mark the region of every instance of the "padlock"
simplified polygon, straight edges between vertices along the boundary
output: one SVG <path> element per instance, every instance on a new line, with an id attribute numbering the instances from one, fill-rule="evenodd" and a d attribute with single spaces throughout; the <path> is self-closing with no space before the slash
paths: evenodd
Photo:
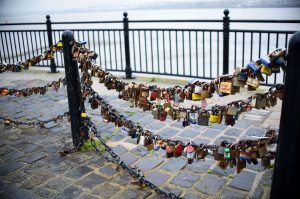
<path id="1" fill-rule="evenodd" d="M 248 78 L 246 82 L 247 85 L 253 87 L 251 88 L 257 89 L 259 87 L 260 83 L 258 80 L 253 77 L 248 77 Z"/>
<path id="2" fill-rule="evenodd" d="M 187 88 L 184 90 L 185 94 L 185 98 L 188 100 L 192 100 L 193 99 L 192 96 L 192 90 L 189 88 Z"/>
<path id="3" fill-rule="evenodd" d="M 261 160 L 261 166 L 265 168 L 266 168 L 270 167 L 271 163 L 270 159 L 267 157 L 263 157 Z"/>
<path id="4" fill-rule="evenodd" d="M 173 105 L 174 107 L 178 107 L 179 105 L 179 95 L 180 94 L 176 93 L 174 95 Z"/>
<path id="5" fill-rule="evenodd" d="M 174 157 L 175 149 L 175 143 L 169 141 L 167 142 L 166 151 L 166 157 L 169 158 Z"/>
<path id="6" fill-rule="evenodd" d="M 260 63 L 267 67 L 268 68 L 270 68 L 270 62 L 268 58 L 260 57 L 260 60 L 259 58 Z"/>
<path id="7" fill-rule="evenodd" d="M 184 91 L 183 90 L 179 90 L 179 92 L 178 99 L 179 103 L 184 102 L 184 100 L 186 96 Z"/>
<path id="8" fill-rule="evenodd" d="M 158 108 L 153 108 L 152 110 L 152 114 L 154 117 L 154 119 L 157 119 L 158 121 L 160 113 L 159 112 Z"/>
<path id="9" fill-rule="evenodd" d="M 258 141 L 257 146 L 258 154 L 260 158 L 264 157 L 267 153 L 267 148 L 266 143 L 262 141 Z"/>
<path id="10" fill-rule="evenodd" d="M 203 90 L 202 87 L 203 86 L 195 85 L 194 88 L 194 93 L 199 94 L 201 94 L 202 90 Z"/>
<path id="11" fill-rule="evenodd" d="M 281 57 L 285 57 L 286 53 L 286 50 L 284 49 L 278 48 L 276 49 L 272 52 L 268 54 L 269 57 L 271 62 L 272 62 L 278 58 Z"/>
<path id="12" fill-rule="evenodd" d="M 152 101 L 156 100 L 159 96 L 159 90 L 157 89 L 153 90 L 152 89 L 150 96 L 150 101 Z"/>
<path id="13" fill-rule="evenodd" d="M 220 81 L 219 91 L 220 93 L 231 94 L 232 92 L 232 82 L 228 82 L 222 81 L 221 83 Z"/>
<path id="14" fill-rule="evenodd" d="M 147 98 L 149 95 L 149 89 L 145 87 L 142 87 L 141 90 L 141 95 L 143 98 Z"/>
<path id="15" fill-rule="evenodd" d="M 242 160 L 238 158 L 237 160 L 236 171 L 238 173 L 240 173 L 245 167 L 246 169 L 246 160 Z"/>
<path id="16" fill-rule="evenodd" d="M 198 124 L 198 112 L 196 112 L 188 111 L 188 115 L 189 123 L 192 124 Z"/>
<path id="17" fill-rule="evenodd" d="M 167 113 L 163 110 L 160 111 L 159 120 L 162 121 L 166 121 L 167 115 Z"/>
<path id="18" fill-rule="evenodd" d="M 146 135 L 148 136 L 145 136 L 144 146 L 146 147 L 148 151 L 150 151 L 154 149 L 154 146 L 152 137 L 150 135 Z"/>
<path id="19" fill-rule="evenodd" d="M 91 102 L 91 108 L 93 109 L 97 109 L 99 106 L 99 104 L 97 100 L 95 99 L 94 98 Z"/>
<path id="20" fill-rule="evenodd" d="M 193 93 L 192 94 L 192 100 L 194 101 L 198 101 L 202 99 L 201 94 Z"/>
<path id="21" fill-rule="evenodd" d="M 224 150 L 224 159 L 231 159 L 231 152 L 229 147 L 225 147 Z"/>
<path id="22" fill-rule="evenodd" d="M 251 62 L 247 64 L 247 68 L 251 69 L 252 72 L 255 73 L 259 72 L 259 68 L 255 62 Z"/>
<path id="23" fill-rule="evenodd" d="M 271 72 L 274 73 L 280 73 L 280 67 L 278 66 L 273 65 L 272 67 L 271 65 Z"/>
<path id="24" fill-rule="evenodd" d="M 196 148 L 196 160 L 202 159 L 206 159 L 205 158 L 208 154 L 208 152 L 207 147 L 206 149 L 204 144 L 202 144 Z"/>
<path id="25" fill-rule="evenodd" d="M 271 69 L 266 66 L 263 64 L 262 65 L 261 63 L 260 68 L 261 73 L 265 74 L 269 76 L 272 74 Z"/>
<path id="26" fill-rule="evenodd" d="M 210 116 L 208 111 L 202 110 L 201 110 L 198 116 L 198 125 L 202 125 L 207 126 L 209 125 L 209 120 Z"/>
<path id="27" fill-rule="evenodd" d="M 189 146 L 185 147 L 184 151 L 186 151 L 186 156 L 188 159 L 188 164 L 191 164 L 193 161 L 195 157 L 196 153 L 195 152 L 195 148 L 191 145 L 187 145 Z"/>
<path id="28" fill-rule="evenodd" d="M 260 108 L 265 109 L 267 106 L 267 99 L 266 95 L 262 94 L 260 94 L 256 96 L 256 101 L 255 108 L 258 109 L 262 109 Z"/>
<path id="29" fill-rule="evenodd" d="M 233 105 L 234 106 L 229 106 L 228 105 L 226 114 L 229 115 L 233 116 L 237 115 L 238 107 Z"/>
<path id="30" fill-rule="evenodd" d="M 174 156 L 177 157 L 181 156 L 183 152 L 184 148 L 183 143 L 181 142 L 177 142 L 175 146 L 175 151 Z"/>
<path id="31" fill-rule="evenodd" d="M 277 97 L 275 97 L 275 96 L 271 94 L 272 95 L 268 95 L 267 97 L 267 101 L 269 108 L 271 106 L 272 107 L 276 105 L 277 103 Z"/>
<path id="32" fill-rule="evenodd" d="M 208 84 L 204 84 L 202 88 L 201 95 L 202 99 L 205 98 L 211 98 L 211 92 L 209 92 L 208 87 L 209 89 L 209 85 Z"/>
<path id="33" fill-rule="evenodd" d="M 134 100 L 135 99 L 131 98 L 129 100 L 129 107 L 132 108 L 134 107 Z"/>

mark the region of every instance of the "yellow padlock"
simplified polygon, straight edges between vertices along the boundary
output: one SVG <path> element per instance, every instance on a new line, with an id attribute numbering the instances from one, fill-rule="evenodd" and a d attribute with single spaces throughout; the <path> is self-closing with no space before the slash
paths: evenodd
<path id="1" fill-rule="evenodd" d="M 87 116 L 88 115 L 84 112 L 82 112 L 81 115 L 82 118 L 86 118 Z"/>
<path id="2" fill-rule="evenodd" d="M 213 123 L 219 123 L 220 117 L 221 116 L 217 115 L 211 114 L 210 117 L 210 122 Z"/>
<path id="3" fill-rule="evenodd" d="M 57 47 L 63 47 L 63 44 L 60 40 L 57 44 Z"/>
<path id="4" fill-rule="evenodd" d="M 271 69 L 269 68 L 263 64 L 259 65 L 262 67 L 260 69 L 261 73 L 265 74 L 269 76 L 272 74 Z"/>
<path id="5" fill-rule="evenodd" d="M 194 101 L 198 101 L 202 99 L 201 94 L 193 93 L 192 94 L 192 100 Z"/>

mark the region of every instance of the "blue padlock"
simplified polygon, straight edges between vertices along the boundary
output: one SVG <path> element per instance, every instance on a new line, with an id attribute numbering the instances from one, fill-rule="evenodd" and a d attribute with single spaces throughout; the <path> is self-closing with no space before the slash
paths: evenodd
<path id="1" fill-rule="evenodd" d="M 259 69 L 254 62 L 251 62 L 247 64 L 247 67 L 251 69 L 254 73 L 256 73 L 260 70 Z"/>
<path id="2" fill-rule="evenodd" d="M 223 97 L 227 95 L 228 94 L 222 93 L 220 91 L 219 96 L 219 97 Z"/>
<path id="3" fill-rule="evenodd" d="M 263 57 L 261 57 L 260 60 L 261 63 L 269 68 L 270 68 L 270 61 L 267 59 Z"/>
<path id="4" fill-rule="evenodd" d="M 277 65 L 282 66 L 286 65 L 285 64 L 284 58 L 280 57 L 276 59 L 274 63 Z"/>
<path id="5" fill-rule="evenodd" d="M 15 72 L 20 72 L 22 68 L 21 69 L 21 64 L 17 63 L 15 68 Z"/>

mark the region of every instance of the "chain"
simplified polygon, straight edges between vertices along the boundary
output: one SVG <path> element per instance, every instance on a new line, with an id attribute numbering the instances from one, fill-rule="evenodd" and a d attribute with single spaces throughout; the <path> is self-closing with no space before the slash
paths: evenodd
<path id="1" fill-rule="evenodd" d="M 6 96 L 10 95 L 11 96 L 13 95 L 17 97 L 25 97 L 30 96 L 34 94 L 39 94 L 44 95 L 46 92 L 51 90 L 58 91 L 58 89 L 62 87 L 62 86 L 65 87 L 65 78 L 59 78 L 59 80 L 55 81 L 52 82 L 42 86 L 28 88 L 18 89 L 11 89 L 4 87 L 0 88 L 0 96 Z"/>
<path id="2" fill-rule="evenodd" d="M 182 198 L 181 197 L 170 192 L 168 192 L 160 188 L 149 181 L 147 180 L 143 174 L 138 168 L 134 167 L 134 168 L 127 165 L 122 161 L 121 160 L 119 156 L 107 145 L 105 140 L 102 138 L 101 133 L 92 122 L 88 117 L 87 122 L 88 126 L 94 134 L 94 135 L 101 143 L 104 147 L 107 152 L 109 153 L 112 158 L 112 162 L 116 164 L 122 168 L 130 174 L 131 176 L 139 181 L 140 185 L 145 185 L 154 190 L 161 195 L 167 198 L 178 199 Z M 94 139 L 92 139 L 92 144 L 94 148 L 98 154 L 100 153 L 99 149 L 97 147 Z"/>
<path id="3" fill-rule="evenodd" d="M 30 66 L 33 66 L 37 64 L 41 61 L 46 60 L 50 60 L 54 58 L 54 53 L 60 51 L 58 52 L 62 52 L 63 45 L 61 40 L 59 42 L 51 47 L 43 53 L 40 55 L 35 56 L 30 59 L 28 59 L 25 61 L 20 61 L 16 63 L 11 64 L 9 63 L 0 63 L 0 73 L 7 72 L 5 71 L 19 72 L 22 70 L 28 70 Z"/>
<path id="4" fill-rule="evenodd" d="M 163 139 L 157 134 L 154 134 L 140 126 L 136 124 L 130 120 L 126 120 L 128 119 L 123 115 L 119 113 L 116 109 L 107 103 L 106 103 L 104 99 L 100 97 L 98 93 L 96 92 L 89 86 L 84 82 L 82 82 L 82 86 L 84 90 L 88 91 L 88 93 L 96 99 L 101 107 L 105 107 L 108 109 L 109 115 L 110 113 L 112 117 L 116 119 L 119 118 L 122 122 L 124 124 L 129 124 L 127 125 L 132 127 L 131 128 L 136 130 L 137 133 L 146 132 L 147 132 L 147 136 L 149 133 L 151 138 L 152 137 L 158 138 L 163 141 L 166 142 L 170 141 L 169 140 Z M 259 139 L 269 140 L 267 141 L 270 145 L 271 144 L 274 142 L 275 139 L 277 142 L 277 135 L 272 134 L 274 135 L 270 136 L 269 134 L 267 137 L 262 137 Z M 215 149 L 219 147 L 216 145 L 202 145 L 202 147 L 210 149 Z M 240 141 L 240 143 L 243 143 L 245 141 Z M 184 145 L 189 145 L 189 143 L 188 143 Z M 257 141 L 256 139 L 255 141 L 251 141 L 253 142 Z M 184 142 L 179 141 L 182 143 Z"/>
<path id="5" fill-rule="evenodd" d="M 26 121 L 28 122 L 14 120 L 4 117 L 0 115 L 0 119 L 4 120 L 4 124 L 7 125 L 13 124 L 19 126 L 41 126 L 39 127 L 44 128 L 44 125 L 50 122 L 56 122 L 63 119 L 65 117 L 69 119 L 69 112 L 66 112 L 61 115 L 59 115 L 51 119 L 43 121 Z"/>

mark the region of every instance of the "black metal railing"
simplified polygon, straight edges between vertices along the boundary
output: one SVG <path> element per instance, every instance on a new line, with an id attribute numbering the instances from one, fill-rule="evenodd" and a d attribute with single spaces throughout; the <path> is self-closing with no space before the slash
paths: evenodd
<path id="1" fill-rule="evenodd" d="M 67 29 L 72 30 L 75 38 L 87 41 L 87 47 L 96 51 L 99 55 L 98 61 L 102 67 L 112 71 L 125 71 L 126 77 L 131 78 L 133 73 L 144 73 L 212 79 L 221 74 L 232 72 L 236 66 L 244 66 L 249 62 L 263 56 L 278 47 L 288 48 L 288 39 L 300 28 L 300 20 L 233 20 L 229 18 L 229 11 L 225 9 L 223 19 L 217 20 L 129 20 L 125 12 L 121 21 L 91 21 L 69 22 L 50 22 L 50 15 L 44 23 L 12 23 L 0 24 L 0 62 L 14 62 L 27 59 L 34 55 L 42 53 L 50 44 L 58 41 L 63 31 Z M 52 72 L 55 72 L 56 68 L 64 65 L 62 55 L 58 55 L 53 60 L 43 62 L 41 66 L 50 66 Z M 266 85 L 283 82 L 284 74 L 280 73 L 266 78 Z M 283 25 L 294 25 L 288 31 Z M 249 30 L 248 25 L 254 25 L 258 28 Z M 271 28 L 264 27 L 271 24 Z M 246 25 L 246 28 L 239 28 Z"/>

